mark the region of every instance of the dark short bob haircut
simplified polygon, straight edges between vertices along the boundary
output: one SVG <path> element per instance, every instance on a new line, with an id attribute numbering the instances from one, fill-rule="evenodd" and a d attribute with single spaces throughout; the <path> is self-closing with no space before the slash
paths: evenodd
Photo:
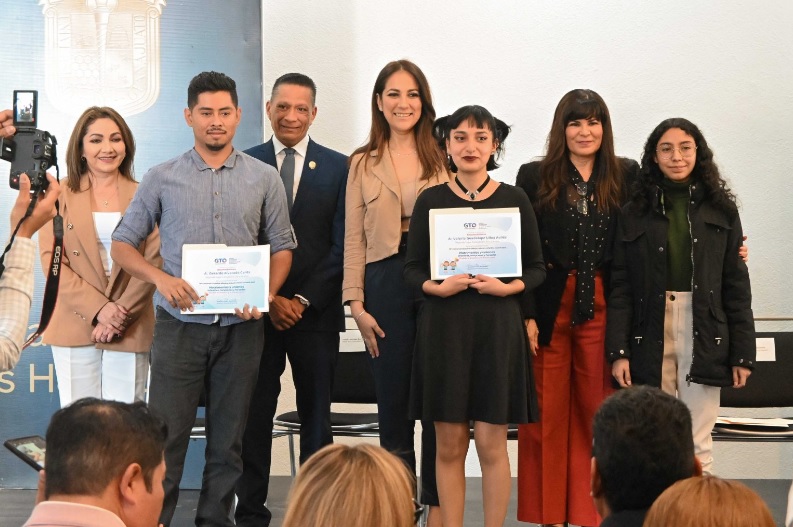
<path id="1" fill-rule="evenodd" d="M 507 124 L 496 118 L 484 107 L 477 105 L 468 105 L 460 108 L 450 115 L 439 118 L 433 124 L 433 134 L 442 150 L 446 152 L 446 142 L 450 139 L 452 131 L 457 128 L 464 122 L 475 125 L 480 128 L 488 129 L 492 132 L 496 146 L 495 153 L 491 155 L 486 166 L 487 171 L 494 170 L 500 166 L 495 160 L 502 156 L 504 151 L 504 142 L 511 130 Z M 450 171 L 456 174 L 457 168 L 449 156 L 447 156 Z"/>

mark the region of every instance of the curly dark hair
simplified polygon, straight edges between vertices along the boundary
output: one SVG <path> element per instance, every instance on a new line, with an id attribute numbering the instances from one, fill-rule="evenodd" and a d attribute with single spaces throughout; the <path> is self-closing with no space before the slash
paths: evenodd
<path id="1" fill-rule="evenodd" d="M 656 189 L 664 177 L 655 159 L 657 146 L 662 136 L 669 130 L 673 128 L 678 128 L 693 138 L 696 146 L 696 163 L 690 176 L 703 184 L 705 189 L 707 198 L 717 207 L 730 214 L 737 213 L 736 197 L 720 174 L 717 164 L 713 161 L 713 153 L 699 128 L 687 119 L 681 118 L 670 118 L 661 122 L 651 133 L 646 142 L 641 160 L 641 167 L 636 190 L 632 200 L 639 210 L 646 211 L 652 204 L 652 200 L 656 193 Z"/>
<path id="2" fill-rule="evenodd" d="M 601 483 L 601 491 L 612 512 L 649 507 L 662 492 L 675 482 L 695 475 L 697 470 L 692 438 L 692 426 L 691 415 L 685 403 L 655 387 L 645 386 L 635 386 L 630 388 L 619 390 L 604 401 L 593 418 L 593 453 Z"/>

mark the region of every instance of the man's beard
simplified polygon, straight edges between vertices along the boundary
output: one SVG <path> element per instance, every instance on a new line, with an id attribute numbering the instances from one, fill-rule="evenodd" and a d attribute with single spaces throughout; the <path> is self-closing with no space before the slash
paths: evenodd
<path id="1" fill-rule="evenodd" d="M 222 151 L 227 145 L 227 143 L 219 144 L 212 144 L 206 143 L 206 146 L 208 150 L 215 151 Z"/>

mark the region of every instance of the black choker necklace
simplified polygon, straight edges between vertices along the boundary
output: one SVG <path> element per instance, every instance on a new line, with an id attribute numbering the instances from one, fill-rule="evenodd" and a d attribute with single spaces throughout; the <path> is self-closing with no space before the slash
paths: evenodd
<path id="1" fill-rule="evenodd" d="M 458 186 L 464 193 L 468 197 L 473 201 L 478 196 L 491 180 L 490 176 L 488 175 L 484 182 L 474 191 L 470 191 L 462 184 L 457 176 L 455 176 L 455 181 Z"/>

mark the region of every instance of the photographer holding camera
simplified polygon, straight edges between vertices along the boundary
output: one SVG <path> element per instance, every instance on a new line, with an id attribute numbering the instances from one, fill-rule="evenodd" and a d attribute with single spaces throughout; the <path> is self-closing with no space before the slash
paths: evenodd
<path id="1" fill-rule="evenodd" d="M 56 215 L 55 203 L 60 193 L 60 188 L 55 178 L 47 173 L 49 185 L 30 215 L 20 226 L 15 239 L 5 257 L 5 269 L 0 278 L 0 371 L 11 369 L 17 363 L 25 338 L 34 284 L 33 266 L 36 255 L 36 243 L 29 238 Z M 10 222 L 12 231 L 24 216 L 31 200 L 30 189 L 30 181 L 26 174 L 20 177 L 19 193 L 11 213 Z M 2 110 L 0 114 L 0 137 L 7 138 L 12 136 L 16 131 L 13 125 L 11 110 Z"/>

